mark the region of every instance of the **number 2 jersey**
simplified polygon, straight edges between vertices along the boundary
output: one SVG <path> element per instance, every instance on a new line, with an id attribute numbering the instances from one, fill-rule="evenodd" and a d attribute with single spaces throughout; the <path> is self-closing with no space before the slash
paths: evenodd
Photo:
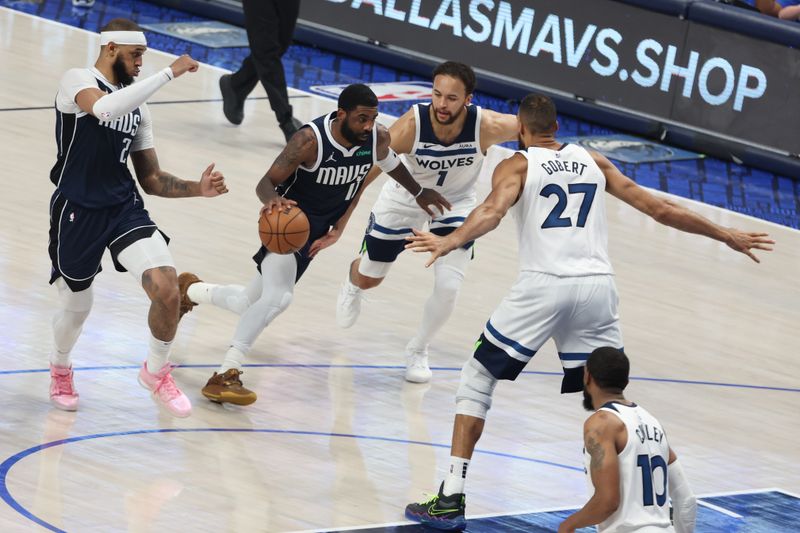
<path id="1" fill-rule="evenodd" d="M 527 178 L 521 195 L 511 212 L 518 224 L 520 270 L 538 272 L 565 277 L 613 274 L 613 269 L 609 258 L 605 201 L 606 180 L 604 175 L 587 150 L 577 145 L 565 144 L 559 150 L 531 147 L 522 153 L 528 160 Z"/>
<path id="2" fill-rule="evenodd" d="M 621 533 L 674 533 L 671 523 L 668 500 L 667 473 L 669 454 L 669 446 L 666 435 L 659 421 L 643 408 L 635 404 L 627 405 L 617 402 L 608 402 L 599 409 L 617 416 L 625 425 L 627 432 L 627 440 L 625 448 L 618 454 L 620 477 L 620 504 L 616 512 L 597 526 L 598 532 Z M 584 449 L 584 457 L 590 493 L 594 490 L 590 477 L 591 457 Z"/>
<path id="3" fill-rule="evenodd" d="M 50 178 L 61 196 L 73 203 L 88 208 L 104 208 L 118 205 L 131 198 L 136 188 L 135 183 L 127 164 L 128 153 L 153 147 L 152 130 L 149 112 L 145 104 L 127 114 L 112 121 L 102 121 L 81 109 L 75 101 L 76 94 L 86 88 L 98 88 L 108 94 L 121 88 L 109 82 L 96 68 L 76 68 L 68 70 L 61 79 L 55 101 L 56 117 L 55 133 L 58 150 L 57 161 L 50 173 Z"/>

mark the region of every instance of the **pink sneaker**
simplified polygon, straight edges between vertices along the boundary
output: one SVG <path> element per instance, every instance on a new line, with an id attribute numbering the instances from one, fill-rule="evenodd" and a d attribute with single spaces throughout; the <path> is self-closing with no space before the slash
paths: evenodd
<path id="1" fill-rule="evenodd" d="M 50 364 L 50 372 L 51 380 L 49 393 L 51 404 L 57 408 L 66 411 L 76 411 L 78 404 L 78 394 L 75 390 L 73 379 L 73 372 L 70 367 L 66 368 L 57 367 Z"/>
<path id="2" fill-rule="evenodd" d="M 176 417 L 188 417 L 191 413 L 191 405 L 190 401 L 186 395 L 182 393 L 175 383 L 171 373 L 174 365 L 167 363 L 155 374 L 150 373 L 147 369 L 145 362 L 140 370 L 138 377 L 139 383 L 145 388 L 151 391 L 155 400 L 169 412 Z"/>

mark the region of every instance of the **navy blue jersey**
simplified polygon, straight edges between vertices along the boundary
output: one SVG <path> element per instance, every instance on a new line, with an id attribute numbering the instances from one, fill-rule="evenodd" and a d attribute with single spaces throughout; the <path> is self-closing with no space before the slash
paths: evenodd
<path id="1" fill-rule="evenodd" d="M 127 158 L 142 119 L 142 113 L 139 108 L 113 121 L 102 121 L 90 114 L 83 112 L 75 105 L 74 113 L 62 111 L 57 104 L 55 134 L 58 147 L 58 159 L 51 171 L 50 178 L 62 196 L 75 204 L 89 208 L 113 207 L 131 199 L 135 189 L 135 183 L 127 165 Z M 96 77 L 96 86 L 107 93 L 112 92 L 112 88 Z"/>
<path id="2" fill-rule="evenodd" d="M 368 140 L 362 145 L 348 149 L 340 145 L 332 136 L 331 128 L 336 112 L 322 116 L 303 126 L 313 130 L 317 139 L 318 149 L 316 161 L 313 166 L 308 168 L 300 166 L 291 177 L 277 187 L 278 194 L 296 201 L 301 210 L 311 217 L 328 220 L 328 224 L 332 224 L 342 216 L 358 192 L 367 174 L 375 163 L 375 157 L 377 133 L 374 129 Z"/>

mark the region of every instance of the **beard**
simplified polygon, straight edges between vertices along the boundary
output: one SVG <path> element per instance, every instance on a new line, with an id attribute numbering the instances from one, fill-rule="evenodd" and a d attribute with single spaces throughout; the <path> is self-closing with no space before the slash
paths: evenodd
<path id="1" fill-rule="evenodd" d="M 347 122 L 347 118 L 341 122 L 341 126 L 340 126 L 342 135 L 348 142 L 354 145 L 359 145 L 367 140 L 367 135 L 361 135 L 357 134 L 354 130 L 350 128 Z"/>
<path id="2" fill-rule="evenodd" d="M 119 84 L 123 86 L 127 86 L 132 84 L 134 81 L 134 77 L 127 73 L 126 67 L 120 56 L 116 56 L 118 57 L 112 65 L 112 69 L 116 77 Z"/>
<path id="3" fill-rule="evenodd" d="M 459 118 L 461 114 L 464 110 L 463 106 L 458 112 L 449 116 L 449 118 L 443 121 L 439 119 L 438 113 L 434 109 L 434 120 L 440 125 L 448 125 L 453 123 Z"/>
<path id="4" fill-rule="evenodd" d="M 583 407 L 588 411 L 594 411 L 593 400 L 591 396 L 584 387 L 583 394 Z"/>

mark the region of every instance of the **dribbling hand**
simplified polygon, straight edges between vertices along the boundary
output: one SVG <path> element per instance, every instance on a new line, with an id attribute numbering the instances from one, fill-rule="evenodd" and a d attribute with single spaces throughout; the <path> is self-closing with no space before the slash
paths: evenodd
<path id="1" fill-rule="evenodd" d="M 297 205 L 297 202 L 293 200 L 285 198 L 276 194 L 264 203 L 263 207 L 261 208 L 260 213 L 266 213 L 267 215 L 271 214 L 273 210 L 284 210 Z"/>
<path id="2" fill-rule="evenodd" d="M 196 72 L 199 67 L 199 63 L 186 54 L 179 56 L 170 66 L 175 79 L 176 78 L 187 72 Z"/>

